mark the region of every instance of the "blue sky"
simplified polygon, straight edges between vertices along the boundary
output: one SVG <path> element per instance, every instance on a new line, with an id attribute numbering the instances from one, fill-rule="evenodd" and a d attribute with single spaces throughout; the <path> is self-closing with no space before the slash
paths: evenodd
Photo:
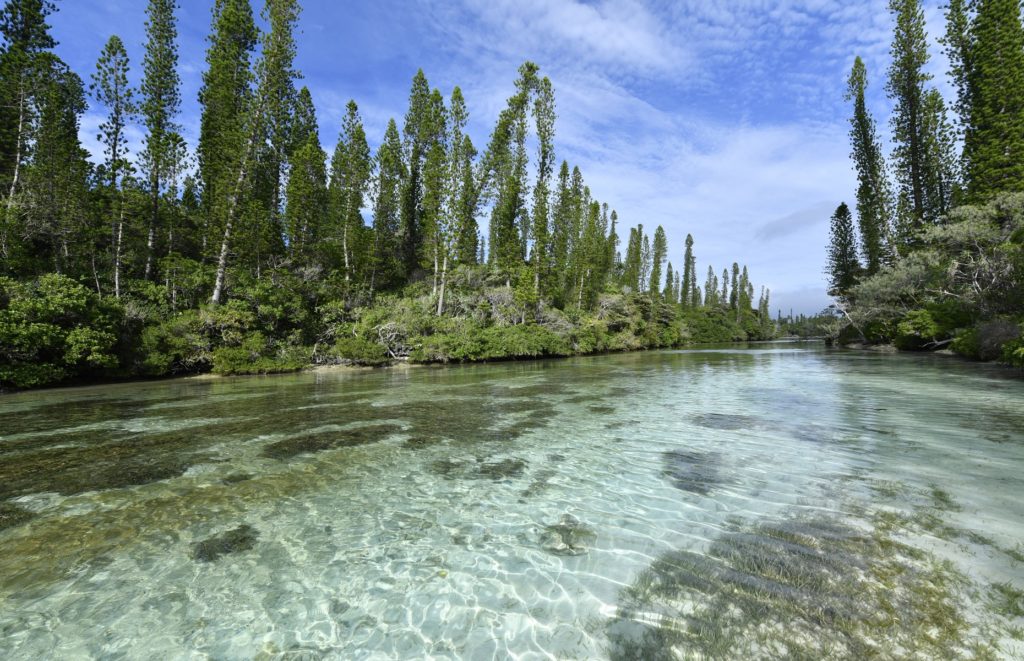
<path id="1" fill-rule="evenodd" d="M 473 139 L 481 148 L 512 87 L 518 65 L 526 59 L 536 61 L 555 86 L 559 118 L 556 130 L 557 157 L 579 165 L 595 197 L 612 205 L 625 225 L 664 226 L 670 242 L 669 261 L 680 266 L 686 233 L 694 234 L 700 284 L 710 263 L 719 272 L 734 261 L 749 265 L 755 283 L 773 290 L 772 308 L 812 313 L 828 305 L 822 273 L 830 214 L 841 201 L 853 204 L 854 178 L 848 157 L 847 120 L 850 111 L 841 94 L 855 54 L 866 59 L 871 84 L 869 101 L 885 134 L 889 105 L 882 90 L 891 32 L 886 0 L 794 0 L 487 0 L 343 2 L 304 0 L 297 63 L 317 105 L 324 147 L 332 150 L 347 100 L 358 102 L 372 143 L 377 144 L 389 118 L 404 116 L 411 77 L 422 66 L 431 85 L 447 94 L 459 84 L 468 101 Z M 141 0 L 58 0 L 59 12 L 51 19 L 60 54 L 87 82 L 105 40 L 116 32 L 127 44 L 136 81 L 141 69 L 145 1 Z M 212 0 L 178 0 L 184 133 L 193 145 L 198 131 L 198 102 Z M 925 2 L 936 85 L 950 98 L 943 60 L 935 40 L 944 28 L 937 2 Z M 97 152 L 95 133 L 105 111 L 93 105 L 82 122 L 83 142 Z"/>

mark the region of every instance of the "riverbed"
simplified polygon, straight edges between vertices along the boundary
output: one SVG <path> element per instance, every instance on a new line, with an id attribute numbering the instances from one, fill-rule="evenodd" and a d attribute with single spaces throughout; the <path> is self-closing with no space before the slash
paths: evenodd
<path id="1" fill-rule="evenodd" d="M 266 377 L 170 380 L 24 393 L 0 397 L 0 657 L 7 659 L 96 658 L 326 659 L 857 658 L 1024 658 L 1024 381 L 1011 372 L 934 356 L 880 355 L 827 349 L 816 343 L 781 343 L 468 366 L 366 371 L 328 371 Z"/>

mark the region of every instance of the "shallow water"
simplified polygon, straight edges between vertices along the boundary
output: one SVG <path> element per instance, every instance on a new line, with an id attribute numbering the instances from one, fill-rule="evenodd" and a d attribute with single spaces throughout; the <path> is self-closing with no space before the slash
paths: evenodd
<path id="1" fill-rule="evenodd" d="M 370 659 L 417 658 L 659 658 L 817 656 L 903 656 L 1024 657 L 1024 503 L 1024 381 L 1007 372 L 948 359 L 833 352 L 814 344 L 779 344 L 461 367 L 323 372 L 260 378 L 192 379 L 27 393 L 0 398 L 0 658 Z M 873 614 L 891 607 L 894 614 L 884 623 Z"/>

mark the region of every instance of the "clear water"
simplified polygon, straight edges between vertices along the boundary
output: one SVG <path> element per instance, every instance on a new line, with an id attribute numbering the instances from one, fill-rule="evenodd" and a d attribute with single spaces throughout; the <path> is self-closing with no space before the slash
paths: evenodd
<path id="1" fill-rule="evenodd" d="M 24 521 L 0 528 L 0 658 L 13 659 L 77 658 L 348 659 L 441 658 L 619 658 L 715 656 L 701 640 L 700 609 L 721 601 L 734 615 L 747 609 L 734 577 L 698 592 L 652 593 L 642 578 L 665 557 L 721 558 L 721 542 L 765 534 L 763 526 L 827 520 L 879 540 L 880 512 L 899 516 L 884 533 L 920 567 L 939 566 L 956 578 L 947 594 L 967 624 L 949 649 L 968 657 L 984 642 L 997 658 L 1024 657 L 1014 595 L 1024 584 L 1024 381 L 1010 373 L 942 358 L 831 352 L 812 344 L 782 344 L 461 367 L 321 372 L 261 378 L 191 379 L 19 394 L 0 398 L 0 502 Z M 833 654 L 854 656 L 860 633 L 841 633 L 834 617 L 787 624 L 772 606 L 751 621 L 734 618 L 728 628 L 748 657 L 796 654 L 773 639 L 775 628 L 840 643 Z M 883 656 L 925 654 L 936 648 L 913 642 L 913 630 L 888 648 L 886 630 L 875 635 Z M 874 575 L 864 586 L 884 587 L 885 599 L 915 585 Z M 241 544 L 202 543 L 243 526 Z M 869 572 L 844 578 L 841 567 L 830 583 L 857 585 Z M 812 531 L 806 548 L 829 550 Z M 661 630 L 686 633 L 682 640 L 652 636 Z"/>

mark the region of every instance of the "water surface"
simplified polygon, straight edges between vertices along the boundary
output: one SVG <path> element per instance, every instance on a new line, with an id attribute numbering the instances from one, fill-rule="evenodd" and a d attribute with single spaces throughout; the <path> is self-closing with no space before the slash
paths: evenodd
<path id="1" fill-rule="evenodd" d="M 1024 382 L 1003 371 L 941 358 L 831 352 L 813 344 L 779 344 L 460 367 L 323 372 L 260 378 L 177 380 L 19 394 L 0 398 L 0 657 L 18 659 L 67 658 L 364 659 L 421 658 L 868 658 L 1019 658 L 1024 655 Z"/>

